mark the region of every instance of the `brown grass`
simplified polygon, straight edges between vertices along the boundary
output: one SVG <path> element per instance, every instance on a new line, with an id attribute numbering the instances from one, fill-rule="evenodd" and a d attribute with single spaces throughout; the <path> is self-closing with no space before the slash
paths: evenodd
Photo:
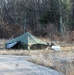
<path id="1" fill-rule="evenodd" d="M 0 54 L 3 55 L 22 55 L 29 56 L 31 54 L 30 51 L 24 50 L 20 49 L 22 50 L 18 49 L 20 50 L 12 50 L 0 49 Z"/>
<path id="2" fill-rule="evenodd" d="M 61 50 L 63 51 L 67 50 L 65 51 L 74 50 L 74 46 L 61 46 Z"/>
<path id="3" fill-rule="evenodd" d="M 49 51 L 47 50 L 43 51 L 45 50 L 40 50 L 42 51 L 36 51 L 31 53 L 30 59 L 27 60 L 29 61 L 37 64 L 48 67 L 52 66 L 52 63 L 50 59 L 48 59 L 49 57 L 48 58 L 49 54 Z"/>
<path id="4" fill-rule="evenodd" d="M 34 63 L 44 66 L 52 68 L 56 70 L 65 74 L 66 75 L 74 75 L 74 46 L 72 45 L 73 46 L 68 45 L 70 46 L 64 45 L 66 46 L 61 46 L 61 50 L 63 50 L 61 52 L 57 52 L 52 50 L 49 48 L 49 50 L 12 50 L 0 49 L 0 54 L 2 54 L 9 55 L 7 54 L 12 55 L 21 55 L 30 56 L 29 60 L 28 58 L 27 60 Z M 6 40 L 3 40 L 3 43 L 2 40 L 0 40 L 1 42 L 0 48 L 4 48 L 4 44 Z"/>
<path id="5" fill-rule="evenodd" d="M 57 52 L 51 51 L 45 50 L 47 51 L 40 51 L 42 52 L 39 51 L 35 53 L 31 54 L 31 58 L 29 59 L 28 60 L 37 64 L 38 64 L 48 67 L 52 68 L 56 70 L 65 74 L 66 75 L 74 75 L 74 52 L 70 51 L 69 53 L 69 51 L 67 52 L 63 51 L 65 52 Z"/>
<path id="6" fill-rule="evenodd" d="M 34 63 L 44 66 L 49 67 L 63 73 L 67 75 L 74 75 L 74 51 L 67 51 L 57 52 L 50 50 L 29 50 L 31 51 L 23 50 L 4 50 L 6 49 L 2 50 L 1 49 L 0 54 L 5 54 L 9 55 L 7 54 L 12 55 L 21 55 L 30 56 L 27 60 Z"/>

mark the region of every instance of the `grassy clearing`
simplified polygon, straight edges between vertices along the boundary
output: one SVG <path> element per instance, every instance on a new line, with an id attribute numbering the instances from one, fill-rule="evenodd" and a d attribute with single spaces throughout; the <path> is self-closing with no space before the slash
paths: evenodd
<path id="1" fill-rule="evenodd" d="M 27 59 L 28 61 L 44 66 L 49 67 L 63 73 L 66 75 L 74 75 L 74 46 L 72 45 L 73 46 L 68 45 L 70 46 L 64 45 L 66 46 L 61 46 L 61 50 L 63 51 L 59 52 L 54 51 L 49 48 L 49 50 L 12 50 L 0 49 L 0 54 L 6 55 L 10 54 L 8 55 L 22 55 L 29 56 L 31 57 Z M 2 41 L 0 47 L 0 48 L 4 48 L 4 44 L 6 40 L 2 40 L 4 41 L 0 40 Z"/>
<path id="2" fill-rule="evenodd" d="M 0 54 L 3 55 L 22 55 L 29 56 L 31 54 L 30 51 L 24 50 L 12 50 L 0 49 Z"/>
<path id="3" fill-rule="evenodd" d="M 22 55 L 29 56 L 29 58 L 27 60 L 34 63 L 44 66 L 49 67 L 63 73 L 66 75 L 74 75 L 74 51 L 66 51 L 58 52 L 50 50 L 29 50 L 31 51 L 25 50 L 7 50 L 3 49 L 5 50 L 0 50 L 0 54 L 1 54 L 5 55 L 3 54 L 7 55 L 9 54 L 10 55 Z"/>
<path id="4" fill-rule="evenodd" d="M 48 67 L 49 67 L 63 73 L 66 75 L 74 75 L 74 52 L 72 51 L 68 52 L 70 51 L 64 52 L 57 52 L 51 51 L 45 50 L 47 51 L 40 51 L 42 52 L 39 51 L 35 53 L 31 54 L 31 55 L 30 59 L 27 60 L 35 63 L 38 64 Z"/>

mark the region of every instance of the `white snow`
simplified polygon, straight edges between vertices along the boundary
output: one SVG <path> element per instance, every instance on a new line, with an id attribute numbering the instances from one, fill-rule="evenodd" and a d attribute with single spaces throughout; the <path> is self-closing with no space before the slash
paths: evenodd
<path id="1" fill-rule="evenodd" d="M 0 55 L 0 75 L 64 75 L 56 71 L 42 66 L 29 62 L 25 59 L 25 56 L 18 56 L 4 55 Z M 28 57 L 27 56 L 27 58 L 28 58 Z"/>

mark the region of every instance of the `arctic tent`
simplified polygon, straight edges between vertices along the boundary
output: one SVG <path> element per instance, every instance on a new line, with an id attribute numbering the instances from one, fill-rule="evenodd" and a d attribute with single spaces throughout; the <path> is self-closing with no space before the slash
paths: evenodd
<path id="1" fill-rule="evenodd" d="M 6 43 L 5 48 L 8 49 L 39 49 L 46 48 L 47 47 L 47 43 L 45 42 L 44 42 L 36 37 L 32 35 L 28 32 L 25 33 L 19 36 L 18 37 L 11 40 Z"/>

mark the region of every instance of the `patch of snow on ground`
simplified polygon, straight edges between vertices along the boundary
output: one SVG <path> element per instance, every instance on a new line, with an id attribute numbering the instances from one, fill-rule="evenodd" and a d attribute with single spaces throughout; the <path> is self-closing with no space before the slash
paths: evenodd
<path id="1" fill-rule="evenodd" d="M 0 55 L 0 75 L 64 75 L 60 73 L 51 69 L 38 65 L 27 61 L 27 60 L 24 59 L 27 57 L 23 56 L 18 56 L 4 55 Z"/>

